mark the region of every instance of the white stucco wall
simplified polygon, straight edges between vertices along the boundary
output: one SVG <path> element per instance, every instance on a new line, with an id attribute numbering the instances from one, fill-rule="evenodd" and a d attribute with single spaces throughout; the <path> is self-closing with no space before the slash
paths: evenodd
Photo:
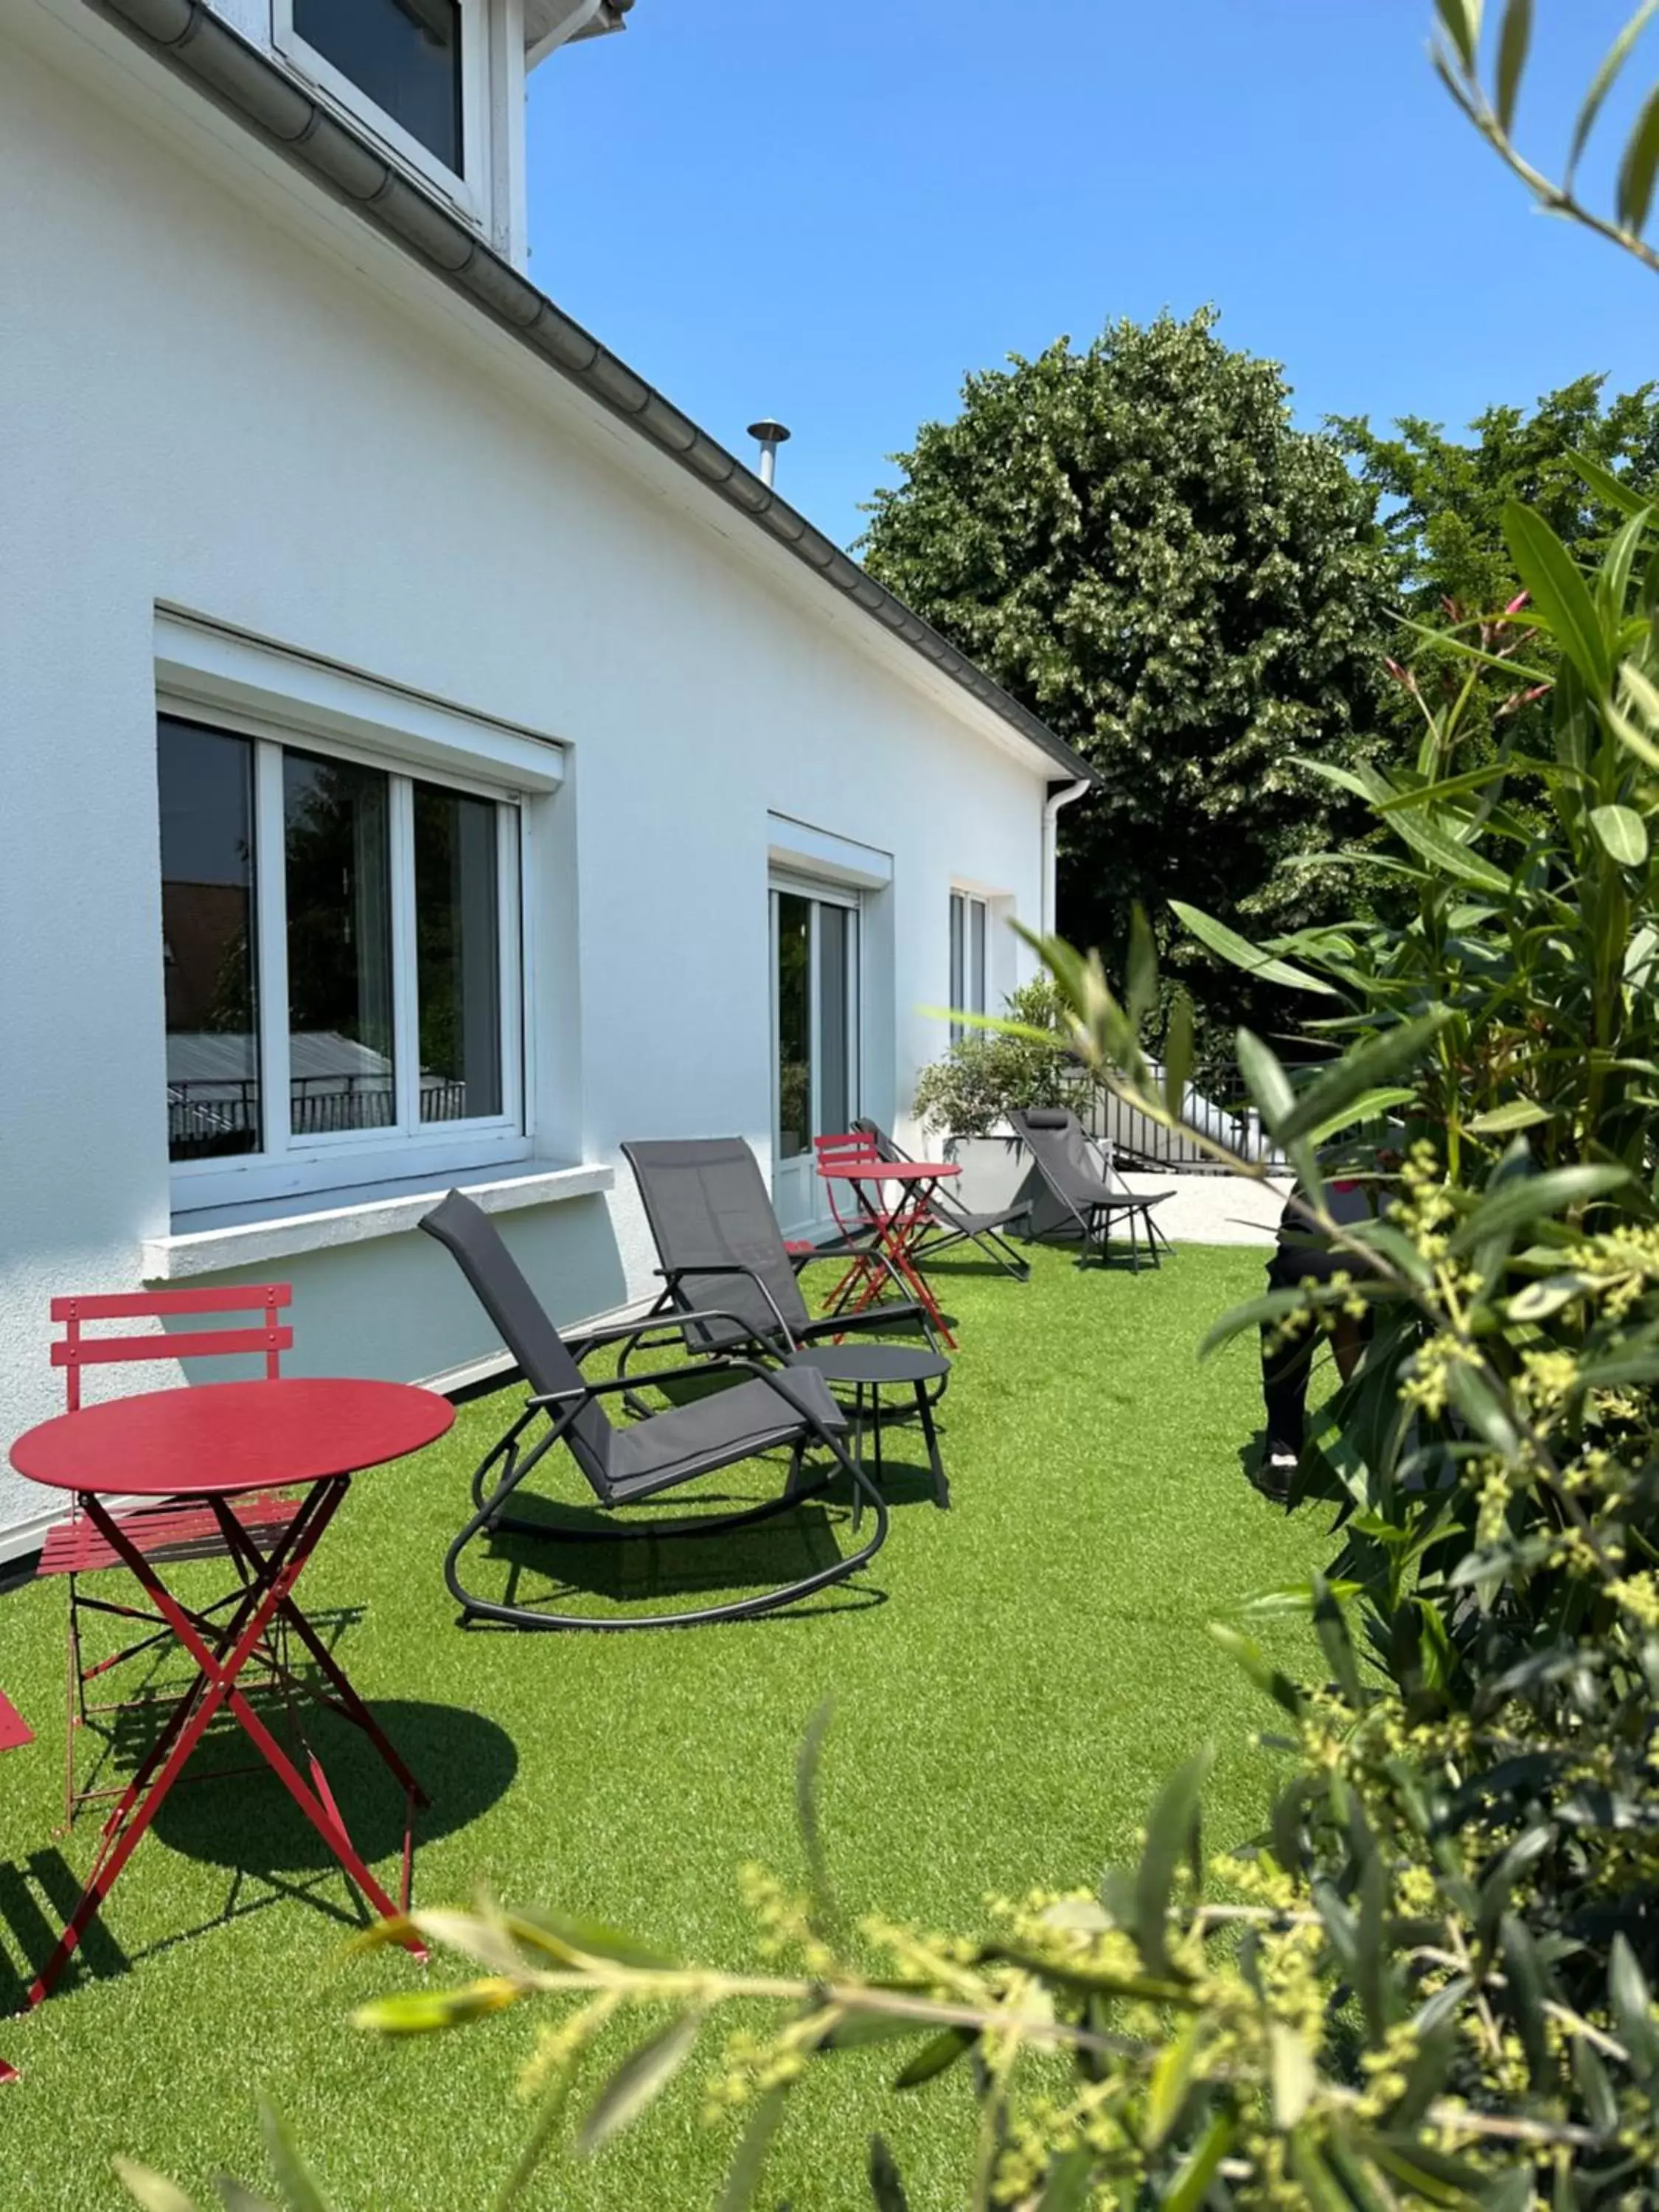
<path id="1" fill-rule="evenodd" d="M 869 934 L 892 951 L 867 994 L 864 1105 L 890 1117 L 945 1035 L 918 1010 L 948 997 L 947 896 L 953 876 L 1006 891 L 1036 921 L 1045 763 L 935 673 L 345 215 L 327 206 L 150 65 L 72 37 L 12 43 L 0 13 L 0 203 L 9 210 L 0 323 L 0 1444 L 62 1404 L 47 1359 L 47 1300 L 59 1291 L 135 1287 L 143 1243 L 169 1232 L 155 723 L 154 611 L 166 603 L 561 740 L 569 748 L 545 918 L 560 939 L 540 975 L 541 1157 L 617 1163 L 617 1191 L 509 1216 L 507 1235 L 557 1314 L 586 1316 L 647 1289 L 653 1255 L 617 1145 L 623 1137 L 742 1132 L 766 1156 L 770 1120 L 767 854 L 769 811 L 892 854 L 894 878 Z M 428 1375 L 495 1348 L 444 1255 L 409 1233 L 239 1272 L 295 1281 L 298 1371 Z M 0 1480 L 0 1532 L 40 1503 L 8 1475 Z"/>

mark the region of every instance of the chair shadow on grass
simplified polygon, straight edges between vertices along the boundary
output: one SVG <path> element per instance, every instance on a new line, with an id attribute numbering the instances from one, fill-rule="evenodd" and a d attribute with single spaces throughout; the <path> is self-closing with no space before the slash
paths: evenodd
<path id="1" fill-rule="evenodd" d="M 993 1280 L 1000 1277 L 1014 1281 L 1006 1267 L 993 1258 L 954 1249 L 937 1255 L 924 1252 L 919 1261 L 920 1270 L 931 1284 L 934 1278 Z M 1029 1247 L 1014 1246 L 1018 1255 L 1029 1261 Z"/>
<path id="2" fill-rule="evenodd" d="M 76 1761 L 80 1788 L 101 1792 L 81 1817 L 101 1819 L 113 1801 L 113 1796 L 131 1778 L 175 1701 L 194 1675 L 194 1664 L 176 1644 L 168 1641 L 149 1655 L 141 1669 L 135 1662 L 121 1701 L 112 1709 L 92 1706 L 81 1727 Z M 307 1616 L 329 1652 L 335 1653 L 346 1632 L 362 1620 L 366 1608 L 360 1604 L 320 1608 Z M 242 1686 L 252 1689 L 258 1672 L 251 1668 Z M 318 1670 L 306 1659 L 302 1673 L 314 1679 Z M 201 1775 L 213 1761 L 210 1753 L 199 1767 Z M 247 1750 L 246 1738 L 237 1738 L 244 1753 Z M 187 1771 L 197 1779 L 198 1768 L 194 1765 Z"/>
<path id="3" fill-rule="evenodd" d="M 1106 1273 L 1154 1274 L 1169 1258 L 1167 1251 L 1158 1258 L 1149 1257 L 1143 1240 L 1137 1253 L 1125 1238 L 1109 1241 L 1103 1249 L 1098 1244 L 1082 1245 L 1080 1240 L 1055 1237 L 1043 1239 L 1039 1249 L 1071 1252 L 1074 1268 Z"/>
<path id="4" fill-rule="evenodd" d="M 81 1893 L 82 1879 L 56 1845 L 31 1852 L 25 1863 L 0 1862 L 0 2017 L 19 2011 L 36 1970 L 52 1951 Z M 85 1936 L 61 1987 L 71 1986 L 72 1978 L 114 1979 L 127 1972 L 130 1962 L 115 1936 L 96 1918 Z"/>
<path id="5" fill-rule="evenodd" d="M 672 1610 L 675 1602 L 777 1589 L 830 1566 L 843 1553 L 836 1531 L 843 1525 L 854 1546 L 865 1539 L 851 1533 L 852 1510 L 844 1480 L 769 1520 L 718 1536 L 681 1532 L 702 1517 L 742 1510 L 778 1494 L 781 1468 L 770 1486 L 700 1492 L 690 1500 L 634 1515 L 595 1508 L 525 1490 L 514 1495 L 513 1515 L 546 1524 L 548 1535 L 501 1529 L 479 1537 L 466 1553 L 460 1572 L 468 1588 L 480 1595 L 497 1595 L 489 1568 L 500 1569 L 499 1601 L 561 1612 L 587 1609 L 583 1600 L 597 1601 L 596 1619 L 624 1613 L 645 1620 L 653 1609 Z M 787 1620 L 869 1608 L 886 1602 L 886 1592 L 862 1578 L 806 1594 L 800 1601 L 756 1617 L 757 1620 Z M 517 1633 L 510 1626 L 472 1618 L 465 1625 L 473 1631 L 497 1626 Z M 652 1534 L 653 1521 L 664 1523 L 664 1534 Z"/>

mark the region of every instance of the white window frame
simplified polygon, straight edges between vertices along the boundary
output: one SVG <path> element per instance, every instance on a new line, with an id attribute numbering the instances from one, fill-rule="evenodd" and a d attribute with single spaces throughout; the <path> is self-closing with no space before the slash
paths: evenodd
<path id="1" fill-rule="evenodd" d="M 489 182 L 492 173 L 490 36 L 494 0 L 459 0 L 461 19 L 460 60 L 463 169 L 459 174 L 376 103 L 361 86 L 301 36 L 294 27 L 294 0 L 271 0 L 271 37 L 276 50 L 308 84 L 355 122 L 368 128 L 401 163 L 437 189 L 477 226 L 485 226 Z"/>
<path id="2" fill-rule="evenodd" d="M 963 885 L 951 885 L 948 909 L 949 1008 L 984 1016 L 989 1011 L 992 899 Z M 969 1033 L 969 1025 L 953 1019 L 950 1024 L 951 1042 L 956 1043 Z M 974 1002 L 975 950 L 978 954 L 977 1003 Z"/>
<path id="3" fill-rule="evenodd" d="M 262 1150 L 216 1159 L 170 1162 L 174 1211 L 184 1212 L 355 1187 L 435 1172 L 445 1174 L 522 1160 L 532 1151 L 529 1023 L 534 1003 L 529 935 L 524 926 L 533 869 L 534 811 L 520 791 L 484 777 L 403 757 L 230 708 L 158 691 L 157 713 L 253 740 L 253 883 Z M 396 1124 L 369 1129 L 295 1136 L 285 1106 L 290 1097 L 283 760 L 285 749 L 350 762 L 387 775 L 389 796 Z M 488 799 L 497 806 L 502 1110 L 497 1115 L 436 1123 L 421 1123 L 413 870 L 413 787 L 416 781 Z"/>
<path id="4" fill-rule="evenodd" d="M 835 906 L 850 914 L 853 940 L 847 982 L 848 992 L 846 1051 L 850 1121 L 863 1114 L 863 1088 L 866 924 L 865 902 L 860 889 L 773 868 L 769 872 L 769 936 L 770 980 L 771 1068 L 770 1072 L 772 1158 L 775 1165 L 812 1160 L 811 1136 L 823 1115 L 823 1063 L 819 1049 L 822 1011 L 820 982 L 818 906 Z M 777 1054 L 779 1039 L 778 968 L 779 896 L 794 895 L 811 903 L 807 967 L 810 1034 L 813 1050 L 807 1151 L 781 1163 Z"/>

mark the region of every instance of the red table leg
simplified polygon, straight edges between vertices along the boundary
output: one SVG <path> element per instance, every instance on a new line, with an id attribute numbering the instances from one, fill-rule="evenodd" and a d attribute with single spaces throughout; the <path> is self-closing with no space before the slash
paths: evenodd
<path id="1" fill-rule="evenodd" d="M 922 1310 L 927 1313 L 944 1343 L 953 1351 L 957 1346 L 930 1286 L 910 1255 L 929 1222 L 928 1199 L 937 1182 L 917 1181 L 907 1183 L 901 1202 L 890 1213 L 872 1216 L 878 1231 L 878 1245 Z M 862 1313 L 878 1302 L 888 1277 L 872 1266 L 866 1267 L 864 1283 L 851 1307 L 852 1313 Z"/>
<path id="2" fill-rule="evenodd" d="M 91 1519 L 128 1566 L 198 1667 L 198 1680 L 184 1693 L 104 1826 L 93 1871 L 57 1946 L 30 1990 L 28 2004 L 39 2004 L 47 1995 L 219 1709 L 226 1705 L 368 1902 L 384 1917 L 394 1917 L 397 1909 L 355 1850 L 328 1797 L 307 1785 L 237 1686 L 237 1679 L 280 1614 L 295 1626 L 304 1619 L 290 1601 L 294 1586 L 349 1487 L 349 1476 L 318 1483 L 269 1556 L 254 1552 L 250 1587 L 215 1652 L 202 1638 L 194 1618 L 163 1586 L 153 1564 L 140 1553 L 94 1495 L 82 1499 Z M 350 1699 L 354 1718 L 368 1713 L 334 1662 L 328 1662 L 329 1675 Z M 391 1750 L 376 1726 L 368 1724 L 378 1747 Z M 411 1936 L 405 1947 L 424 1960 L 425 1949 Z M 307 1642 L 317 1649 L 308 1621 Z"/>
<path id="3" fill-rule="evenodd" d="M 877 1181 L 874 1202 L 866 1194 L 866 1181 L 841 1176 L 825 1180 L 832 1217 L 845 1244 L 851 1248 L 857 1235 L 866 1231 L 872 1240 L 869 1250 L 855 1252 L 845 1271 L 825 1300 L 824 1313 L 830 1316 L 842 1311 L 856 1292 L 882 1279 L 882 1272 L 872 1255 L 879 1240 L 884 1218 L 880 1204 L 880 1182 Z M 856 1225 L 842 1218 L 836 1194 L 836 1181 L 848 1182 L 859 1220 Z"/>
<path id="4" fill-rule="evenodd" d="M 308 1620 L 287 1599 L 281 1607 L 282 1615 L 331 1683 L 337 1695 L 328 1702 L 368 1735 L 386 1766 L 404 1788 L 406 1817 L 400 1876 L 399 1908 L 405 1915 L 410 1908 L 415 1812 L 430 1802 L 422 1789 Z M 349 1835 L 319 1760 L 313 1753 L 309 1761 L 314 1782 L 343 1834 Z"/>
<path id="5" fill-rule="evenodd" d="M 947 1342 L 949 1338 L 938 1303 L 912 1255 L 927 1223 L 926 1193 L 932 1186 L 915 1185 L 908 1204 L 901 1211 L 887 1251 L 895 1268 Z"/>

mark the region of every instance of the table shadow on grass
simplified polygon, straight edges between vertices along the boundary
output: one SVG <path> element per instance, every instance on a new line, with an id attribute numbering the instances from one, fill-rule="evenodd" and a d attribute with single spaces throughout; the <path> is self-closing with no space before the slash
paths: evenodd
<path id="1" fill-rule="evenodd" d="M 283 1875 L 338 1869 L 329 1847 L 287 1793 L 277 1776 L 267 1769 L 172 1792 L 155 1816 L 155 1832 L 168 1847 L 199 1862 L 249 1874 Z M 494 1720 L 465 1708 L 418 1700 L 367 1699 L 374 1717 L 430 1800 L 416 1815 L 416 1848 L 471 1826 L 501 1800 L 518 1771 L 518 1752 L 512 1737 Z M 324 1710 L 305 1715 L 305 1738 L 319 1756 L 355 1846 L 370 1867 L 401 1851 L 404 1830 L 404 1793 L 368 1738 L 355 1724 Z M 303 1749 L 295 1763 L 305 1772 Z"/>
<path id="2" fill-rule="evenodd" d="M 130 1883 L 165 1866 L 158 1844 L 205 1866 L 228 1870 L 230 1882 L 217 1911 L 169 1929 L 130 1954 L 120 1947 L 123 1888 L 118 1881 L 66 1968 L 59 1991 L 88 1979 L 114 1979 L 141 1962 L 285 1902 L 298 1902 L 354 1931 L 374 1917 L 327 1846 L 270 1770 L 262 1768 L 191 1782 L 188 1769 L 159 1809 L 124 1879 Z M 517 1772 L 518 1753 L 511 1737 L 494 1721 L 461 1708 L 409 1700 L 375 1699 L 370 1709 L 431 1801 L 416 1812 L 416 1878 L 422 1846 L 472 1824 L 504 1796 Z M 305 1739 L 319 1759 L 354 1845 L 393 1893 L 404 1835 L 405 1801 L 403 1790 L 361 1729 L 331 1712 L 307 1713 Z M 7 1956 L 0 1957 L 0 2012 L 15 2008 L 78 1899 L 82 1877 L 55 1851 L 32 1856 L 27 1882 L 19 1869 L 0 1867 L 0 1929 Z M 233 1725 L 216 1725 L 203 1749 L 234 1758 Z M 283 1747 L 305 1775 L 305 1747 L 286 1740 Z M 31 1883 L 46 1902 L 44 1912 L 31 1893 Z"/>
<path id="3" fill-rule="evenodd" d="M 882 1468 L 878 1477 L 872 1463 L 869 1470 L 872 1481 L 879 1491 L 890 1512 L 926 1506 L 935 1511 L 940 1510 L 935 1493 L 934 1478 L 925 1457 L 915 1462 L 894 1457 L 892 1440 L 885 1440 Z M 951 1475 L 948 1457 L 945 1462 L 947 1482 Z"/>

